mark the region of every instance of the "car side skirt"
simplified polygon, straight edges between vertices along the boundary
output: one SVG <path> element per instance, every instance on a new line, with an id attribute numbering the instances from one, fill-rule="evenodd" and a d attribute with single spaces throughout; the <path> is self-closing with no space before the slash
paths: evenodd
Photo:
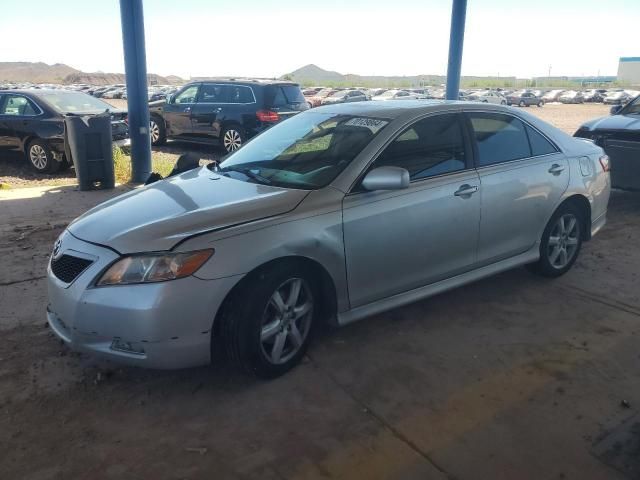
<path id="1" fill-rule="evenodd" d="M 440 281 L 364 305 L 345 312 L 337 313 L 337 323 L 341 326 L 360 320 L 366 317 L 405 305 L 490 276 L 520 266 L 537 261 L 539 257 L 539 241 L 534 246 L 522 254 Z"/>

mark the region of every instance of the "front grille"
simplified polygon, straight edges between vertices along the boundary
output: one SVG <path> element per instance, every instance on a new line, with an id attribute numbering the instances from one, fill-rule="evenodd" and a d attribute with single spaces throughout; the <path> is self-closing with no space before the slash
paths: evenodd
<path id="1" fill-rule="evenodd" d="M 66 283 L 70 283 L 74 281 L 87 267 L 93 263 L 93 261 L 65 254 L 60 257 L 61 258 L 51 260 L 51 268 L 55 276 L 62 281 Z"/>

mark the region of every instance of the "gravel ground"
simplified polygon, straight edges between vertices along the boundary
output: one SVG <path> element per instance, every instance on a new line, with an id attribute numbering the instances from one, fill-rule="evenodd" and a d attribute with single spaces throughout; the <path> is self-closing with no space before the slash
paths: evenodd
<path id="1" fill-rule="evenodd" d="M 73 168 L 66 172 L 53 175 L 43 175 L 34 173 L 25 162 L 21 154 L 3 152 L 0 156 L 0 183 L 8 184 L 14 188 L 44 185 L 77 185 Z M 567 105 L 559 104 L 548 104 L 541 108 L 532 107 L 525 110 L 560 128 L 572 135 L 584 121 L 596 117 L 608 115 L 609 107 L 599 104 Z M 177 142 L 169 142 L 166 146 L 153 148 L 154 157 L 175 161 L 181 153 L 191 152 L 199 156 L 203 161 L 219 159 L 221 153 L 220 148 L 196 145 Z M 116 108 L 126 108 L 126 101 L 120 100 L 109 100 Z"/>

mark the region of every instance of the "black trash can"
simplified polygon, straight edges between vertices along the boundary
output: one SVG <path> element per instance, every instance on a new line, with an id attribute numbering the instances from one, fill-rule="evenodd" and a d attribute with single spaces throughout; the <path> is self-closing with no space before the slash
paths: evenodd
<path id="1" fill-rule="evenodd" d="M 89 190 L 98 188 L 107 189 L 114 188 L 115 181 L 112 142 L 111 115 L 107 112 L 103 114 L 82 116 L 70 115 L 65 117 L 67 153 L 73 161 L 80 190 Z"/>

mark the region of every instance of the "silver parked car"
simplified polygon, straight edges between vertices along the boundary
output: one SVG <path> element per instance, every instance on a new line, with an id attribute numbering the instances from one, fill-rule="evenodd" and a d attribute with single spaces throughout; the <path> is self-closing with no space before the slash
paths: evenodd
<path id="1" fill-rule="evenodd" d="M 201 167 L 136 190 L 99 205 L 71 223 L 55 244 L 48 268 L 49 303 L 46 316 L 53 331 L 72 348 L 140 366 L 178 368 L 210 363 L 214 352 L 223 351 L 235 364 L 266 378 L 284 373 L 301 359 L 317 325 L 325 320 L 341 325 L 522 265 L 551 278 L 569 271 L 583 244 L 605 224 L 610 185 L 607 155 L 591 141 L 573 138 L 531 115 L 505 107 L 464 102 L 396 101 L 392 102 L 362 102 L 322 107 L 297 115 L 255 137 L 218 166 Z"/>

